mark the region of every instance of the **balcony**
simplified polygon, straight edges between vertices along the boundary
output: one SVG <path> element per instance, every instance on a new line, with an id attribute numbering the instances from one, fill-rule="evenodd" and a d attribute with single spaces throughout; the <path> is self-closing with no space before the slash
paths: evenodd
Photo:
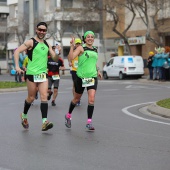
<path id="1" fill-rule="evenodd" d="M 0 13 L 3 14 L 9 14 L 9 7 L 4 5 L 4 7 L 0 2 Z"/>
<path id="2" fill-rule="evenodd" d="M 52 13 L 48 13 L 44 15 L 44 20 L 45 22 L 49 22 L 53 20 L 54 14 Z"/>
<path id="3" fill-rule="evenodd" d="M 17 4 L 18 2 L 18 0 L 7 0 L 7 5 Z"/>
<path id="4" fill-rule="evenodd" d="M 67 21 L 71 20 L 78 21 L 100 21 L 100 17 L 98 13 L 96 12 L 88 12 L 88 14 L 84 15 L 84 12 L 82 11 L 77 11 L 71 12 L 67 11 L 61 12 L 63 11 L 59 11 L 56 13 L 48 13 L 44 15 L 44 18 L 45 22 L 48 22 L 53 20 L 54 19 L 57 21 Z M 92 16 L 94 17 L 91 17 Z"/>

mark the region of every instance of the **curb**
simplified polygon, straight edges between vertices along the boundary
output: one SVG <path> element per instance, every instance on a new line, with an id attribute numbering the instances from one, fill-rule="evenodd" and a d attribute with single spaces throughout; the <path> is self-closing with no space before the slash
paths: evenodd
<path id="1" fill-rule="evenodd" d="M 142 79 L 137 79 L 141 82 L 148 82 L 156 84 L 170 84 L 170 81 L 163 81 L 165 82 L 154 80 L 156 81 L 146 79 L 144 78 L 140 78 Z"/>
<path id="2" fill-rule="evenodd" d="M 148 105 L 147 110 L 149 112 L 152 114 L 158 115 L 163 117 L 166 118 L 170 118 L 170 109 L 167 109 L 159 106 L 155 103 L 154 103 L 150 105 Z"/>
<path id="3" fill-rule="evenodd" d="M 0 93 L 11 92 L 25 91 L 27 90 L 27 87 L 19 87 L 15 88 L 12 88 L 0 89 Z"/>

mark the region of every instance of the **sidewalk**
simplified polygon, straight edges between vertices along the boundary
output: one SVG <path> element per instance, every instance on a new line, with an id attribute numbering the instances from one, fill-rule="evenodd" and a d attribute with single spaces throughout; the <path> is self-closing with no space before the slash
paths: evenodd
<path id="1" fill-rule="evenodd" d="M 15 76 L 13 75 L 8 74 L 10 73 L 2 72 L 2 74 L 0 76 L 0 81 L 8 81 L 15 82 Z M 0 89 L 0 93 L 9 92 L 25 91 L 27 90 L 27 87 L 17 87 L 19 88 L 14 88 Z M 63 75 L 61 75 L 61 80 L 62 78 L 65 79 L 71 79 L 71 74 L 68 72 L 67 72 Z"/>
<path id="2" fill-rule="evenodd" d="M 0 76 L 0 81 L 11 81 L 15 82 L 15 76 L 13 75 L 8 74 L 10 73 L 2 72 L 2 74 Z M 61 78 L 71 78 L 71 76 L 70 72 L 66 71 L 64 75 L 61 74 Z"/>
<path id="3" fill-rule="evenodd" d="M 160 116 L 166 118 L 170 118 L 170 109 L 167 109 L 159 106 L 155 103 L 151 104 L 150 104 L 144 109 L 146 113 L 147 112 L 148 112 L 152 114 Z M 161 85 L 162 84 L 166 84 L 170 85 L 170 81 L 167 81 L 163 82 L 159 81 L 155 80 L 157 81 L 149 80 L 148 81 L 147 76 L 143 76 L 140 80 L 139 78 L 139 81 L 144 83 L 146 82 L 150 82 L 152 83 Z"/>

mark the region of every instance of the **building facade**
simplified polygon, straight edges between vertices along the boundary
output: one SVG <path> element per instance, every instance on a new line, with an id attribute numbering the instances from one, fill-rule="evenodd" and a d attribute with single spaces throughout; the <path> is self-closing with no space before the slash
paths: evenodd
<path id="1" fill-rule="evenodd" d="M 5 69 L 7 67 L 6 60 L 6 49 L 7 43 L 6 45 L 8 33 L 7 30 L 8 32 L 7 27 L 7 18 L 9 14 L 9 9 L 7 5 L 7 0 L 0 0 L 0 67 L 1 69 Z"/>
<path id="2" fill-rule="evenodd" d="M 169 11 L 170 7 L 170 2 L 169 0 L 161 1 L 157 0 L 159 1 L 152 1 L 156 3 L 154 4 L 147 3 L 147 12 L 148 20 L 146 25 L 140 17 L 144 18 L 145 14 L 143 13 L 139 13 L 140 9 L 138 12 L 134 7 L 135 13 L 136 15 L 132 25 L 131 26 L 128 30 L 126 35 L 128 38 L 128 42 L 130 46 L 132 56 L 133 55 L 138 55 L 142 56 L 144 60 L 145 70 L 145 74 L 148 74 L 148 70 L 146 67 L 147 60 L 149 52 L 151 51 L 155 52 L 155 47 L 158 47 L 158 44 L 163 47 L 168 46 L 170 46 L 170 27 L 168 26 L 170 22 L 170 15 Z M 109 49 L 106 49 L 107 57 L 112 56 L 115 54 L 118 55 L 123 55 L 127 54 L 127 50 L 125 47 L 124 41 L 116 34 L 112 31 L 114 26 L 113 15 L 110 15 L 107 11 L 102 15 L 104 15 L 103 20 L 103 25 L 105 25 L 103 28 L 103 34 L 104 38 L 106 41 L 106 46 L 108 45 L 110 48 L 110 55 L 109 53 Z M 119 19 L 119 23 L 117 27 L 117 28 L 121 33 L 125 30 L 132 19 L 132 12 L 127 8 L 123 5 L 119 6 L 119 7 L 115 5 L 112 9 L 118 13 Z M 151 36 L 155 41 L 160 42 L 156 44 L 148 40 L 146 36 L 149 29 L 150 38 Z M 108 0 L 104 0 L 103 2 L 106 7 L 107 5 L 111 6 L 110 1 Z M 126 1 L 122 0 L 120 0 L 121 2 L 126 4 Z M 111 48 L 110 44 L 112 44 L 113 48 Z"/>
<path id="3" fill-rule="evenodd" d="M 10 12 L 8 19 L 8 29 L 13 30 L 13 34 L 9 35 L 8 44 L 9 58 L 11 58 L 13 49 L 17 48 L 25 40 L 21 38 L 26 36 L 26 40 L 30 38 L 29 33 L 30 33 L 29 26 L 33 21 L 34 25 L 34 35 L 37 22 L 43 21 L 48 24 L 48 31 L 46 36 L 46 40 L 52 45 L 59 43 L 62 47 L 63 51 L 62 52 L 62 56 L 64 60 L 66 68 L 69 69 L 67 58 L 68 52 L 69 54 L 70 42 L 71 36 L 82 38 L 83 33 L 88 30 L 91 30 L 95 32 L 96 36 L 95 42 L 95 46 L 101 47 L 100 46 L 100 14 L 93 10 L 89 11 L 89 7 L 98 8 L 98 0 L 92 2 L 92 1 L 87 2 L 83 0 L 79 1 L 80 0 L 32 0 L 33 4 L 33 13 L 30 13 L 29 7 L 30 3 L 30 0 L 8 0 L 8 4 Z M 31 21 L 32 14 L 34 19 Z"/>
<path id="4" fill-rule="evenodd" d="M 98 66 L 102 69 L 104 64 L 107 62 L 110 57 L 117 55 L 124 55 L 129 54 L 122 40 L 119 35 L 113 32 L 113 17 L 108 11 L 107 13 L 107 8 L 104 10 L 98 10 L 105 7 L 109 4 L 109 0 L 93 0 L 95 1 L 87 0 L 18 0 L 7 0 L 7 4 L 10 12 L 9 12 L 7 28 L 10 32 L 7 42 L 8 58 L 11 59 L 12 54 L 13 50 L 30 37 L 30 26 L 33 22 L 33 31 L 35 35 L 36 24 L 40 21 L 44 21 L 48 23 L 47 41 L 52 45 L 58 43 L 63 47 L 62 56 L 64 60 L 66 68 L 70 69 L 67 62 L 67 57 L 69 50 L 69 44 L 71 36 L 73 36 L 81 38 L 81 37 L 85 31 L 90 30 L 94 31 L 96 35 L 95 44 L 98 48 L 99 54 L 99 59 Z M 128 41 L 131 49 L 132 55 L 141 55 L 145 62 L 148 57 L 149 51 L 154 51 L 156 45 L 152 43 L 146 39 L 146 27 L 136 10 L 136 16 L 134 21 L 132 25 L 129 29 L 127 33 Z M 155 30 L 153 22 L 149 22 L 151 31 L 150 32 L 151 36 L 161 42 L 165 46 L 170 46 L 170 30 L 168 27 L 170 20 L 168 9 L 170 8 L 170 4 L 164 4 L 164 9 L 160 10 L 157 16 L 157 22 L 160 26 L 158 30 Z M 123 32 L 131 19 L 131 14 L 126 7 L 117 8 L 116 6 L 111 9 L 117 12 L 121 21 L 118 25 L 118 30 Z M 149 19 L 151 20 L 153 13 L 152 14 L 153 9 L 150 8 L 148 15 L 150 16 Z M 30 3 L 31 1 L 34 7 L 30 8 Z M 127 1 L 120 0 L 125 3 Z M 147 68 L 145 72 L 147 75 Z M 30 19 L 33 17 L 33 20 Z"/>

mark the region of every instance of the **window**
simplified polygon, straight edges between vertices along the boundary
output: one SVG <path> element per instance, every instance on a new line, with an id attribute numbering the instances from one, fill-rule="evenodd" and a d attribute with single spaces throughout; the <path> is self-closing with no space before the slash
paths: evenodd
<path id="1" fill-rule="evenodd" d="M 65 32 L 70 32 L 70 33 L 82 31 L 83 23 L 81 24 L 76 23 L 75 21 L 73 22 L 66 22 L 68 21 L 64 22 L 63 23 L 62 25 Z M 88 31 L 88 28 L 87 29 Z"/>
<path id="2" fill-rule="evenodd" d="M 5 48 L 5 42 L 4 41 L 6 41 L 4 40 L 4 35 L 3 34 L 0 34 L 0 40 L 2 41 L 0 42 L 0 60 L 2 59 L 3 60 L 6 58 L 6 48 Z M 4 40 L 4 41 L 3 41 Z"/>
<path id="3" fill-rule="evenodd" d="M 24 4 L 24 17 L 26 21 L 29 21 L 29 1 L 25 1 Z"/>
<path id="4" fill-rule="evenodd" d="M 0 61 L 2 59 L 3 61 L 6 57 L 6 53 L 5 44 L 6 44 L 4 34 L 2 33 L 0 33 L 0 41 L 1 39 L 0 44 Z"/>
<path id="5" fill-rule="evenodd" d="M 93 9 L 100 7 L 99 6 L 99 0 L 85 0 L 87 1 L 83 1 L 83 6 L 86 7 Z"/>
<path id="6" fill-rule="evenodd" d="M 113 59 L 112 59 L 108 62 L 107 66 L 109 66 L 113 64 Z"/>
<path id="7" fill-rule="evenodd" d="M 7 2 L 7 0 L 0 0 L 0 2 Z"/>
<path id="8" fill-rule="evenodd" d="M 63 31 L 69 33 L 67 32 L 72 33 L 73 31 L 73 23 L 71 22 L 62 22 L 62 27 Z"/>
<path id="9" fill-rule="evenodd" d="M 99 23 L 99 22 L 92 21 L 88 21 L 88 25 L 87 22 L 83 21 L 85 22 L 78 22 L 80 23 L 73 21 L 75 22 L 71 21 L 72 22 L 68 21 L 63 21 L 62 24 L 62 29 L 64 33 L 79 34 L 81 35 L 85 32 L 89 30 L 93 31 L 96 35 L 97 32 L 98 34 L 100 30 Z"/>
<path id="10" fill-rule="evenodd" d="M 170 46 L 170 36 L 168 35 L 166 36 L 165 37 L 165 42 L 166 46 Z"/>
<path id="11" fill-rule="evenodd" d="M 128 63 L 133 63 L 133 58 L 129 57 L 128 59 Z"/>
<path id="12" fill-rule="evenodd" d="M 73 0 L 61 0 L 61 6 L 65 8 L 72 8 L 73 6 Z"/>
<path id="13" fill-rule="evenodd" d="M 6 49 L 5 48 L 3 49 L 2 50 L 0 45 L 0 60 L 3 59 L 3 60 L 6 59 Z M 2 47 L 3 47 L 3 46 L 2 45 Z"/>
<path id="14" fill-rule="evenodd" d="M 84 26 L 84 31 L 91 30 L 95 33 L 99 33 L 100 31 L 100 29 L 99 22 L 92 21 L 88 21 L 88 24 L 86 23 L 85 22 L 83 28 Z"/>
<path id="15" fill-rule="evenodd" d="M 70 47 L 63 47 L 63 55 L 64 59 L 67 59 L 68 53 L 69 55 Z"/>
<path id="16" fill-rule="evenodd" d="M 2 19 L 6 19 L 7 18 L 7 14 L 2 14 L 4 13 L 0 14 L 0 18 Z"/>

